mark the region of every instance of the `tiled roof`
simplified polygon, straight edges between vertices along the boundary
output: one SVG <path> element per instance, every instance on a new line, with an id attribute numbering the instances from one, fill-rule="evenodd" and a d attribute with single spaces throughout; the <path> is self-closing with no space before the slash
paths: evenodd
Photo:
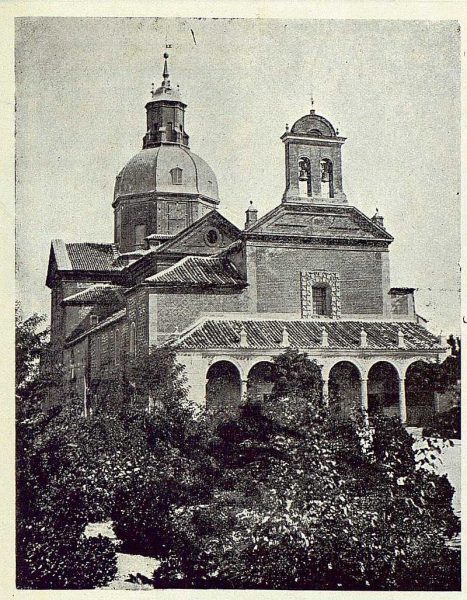
<path id="1" fill-rule="evenodd" d="M 122 292 L 125 288 L 108 284 L 95 284 L 70 296 L 64 299 L 62 303 L 71 305 L 72 304 L 122 304 Z"/>
<path id="2" fill-rule="evenodd" d="M 348 321 L 340 320 L 330 321 L 253 319 L 249 320 L 232 320 L 225 318 L 205 318 L 177 338 L 171 340 L 167 343 L 176 349 L 208 349 L 224 348 L 229 349 L 240 348 L 240 331 L 244 328 L 246 332 L 246 338 L 249 348 L 264 349 L 277 349 L 281 347 L 284 326 L 287 330 L 291 348 L 318 349 L 322 347 L 322 331 L 324 326 L 328 334 L 328 349 L 337 349 L 356 350 L 360 348 L 361 333 L 362 329 L 367 333 L 367 350 L 398 350 L 398 331 L 404 334 L 405 349 L 410 350 L 444 350 L 437 337 L 421 326 L 411 322 L 361 321 Z"/>
<path id="3" fill-rule="evenodd" d="M 166 269 L 152 276 L 148 277 L 145 281 L 151 283 L 170 285 L 232 286 L 245 285 L 245 281 L 240 275 L 233 264 L 224 255 L 208 256 L 188 256 Z"/>
<path id="4" fill-rule="evenodd" d="M 90 243 L 85 242 L 81 243 L 67 243 L 66 246 L 67 253 L 73 270 L 97 271 L 112 271 L 119 270 L 122 266 L 115 262 L 117 255 L 114 244 L 108 243 L 103 244 L 97 243 Z"/>
<path id="5" fill-rule="evenodd" d="M 96 325 L 91 325 L 89 314 L 65 340 L 68 344 L 77 342 L 81 338 L 92 332 L 102 328 L 121 319 L 126 316 L 126 309 L 115 310 L 115 307 L 110 308 L 107 306 L 104 307 L 100 306 L 97 311 L 93 311 L 93 314 L 97 314 L 99 317 L 99 321 Z"/>

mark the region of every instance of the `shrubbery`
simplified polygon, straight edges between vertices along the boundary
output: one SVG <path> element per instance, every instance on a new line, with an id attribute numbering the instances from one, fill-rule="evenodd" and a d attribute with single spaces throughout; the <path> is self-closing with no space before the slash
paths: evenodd
<path id="1" fill-rule="evenodd" d="M 19 587 L 46 588 L 83 588 L 105 585 L 117 572 L 114 547 L 107 539 L 83 537 L 87 522 L 112 517 L 116 534 L 126 550 L 160 558 L 160 566 L 154 574 L 154 587 L 290 589 L 435 590 L 460 589 L 459 554 L 445 546 L 446 539 L 458 533 L 459 523 L 451 508 L 453 490 L 448 480 L 420 467 L 436 458 L 436 447 L 414 454 L 412 438 L 397 420 L 375 416 L 371 430 L 362 414 L 349 421 L 334 421 L 321 403 L 320 368 L 304 355 L 290 350 L 276 358 L 271 373 L 273 388 L 270 399 L 261 405 L 247 401 L 236 416 L 213 425 L 200 410 L 188 402 L 183 374 L 171 351 L 156 348 L 145 360 L 124 363 L 126 369 L 96 384 L 91 417 L 84 419 L 73 399 L 66 399 L 60 409 L 40 410 L 38 372 L 22 385 L 17 417 L 18 505 L 17 547 Z M 31 338 L 31 322 L 23 339 Z M 37 351 L 24 353 L 27 361 Z"/>
<path id="2" fill-rule="evenodd" d="M 330 420 L 320 405 L 318 394 L 302 389 L 295 374 L 304 369 L 306 379 L 318 368 L 312 363 L 304 364 L 303 356 L 290 352 L 279 358 L 271 402 L 263 411 L 257 406 L 245 406 L 239 418 L 220 425 L 211 448 L 221 472 L 211 501 L 203 505 L 184 505 L 173 511 L 171 519 L 172 540 L 169 553 L 161 558 L 161 566 L 155 573 L 155 587 L 302 589 L 371 589 L 375 590 L 460 589 L 459 555 L 445 547 L 445 539 L 457 533 L 459 524 L 451 509 L 452 488 L 445 478 L 438 477 L 421 468 L 412 448 L 413 440 L 396 419 L 375 418 L 373 434 L 362 423 L 337 423 Z"/>
<path id="3" fill-rule="evenodd" d="M 86 490 L 86 472 L 78 435 L 82 422 L 72 401 L 68 401 L 60 408 L 43 409 L 45 398 L 44 392 L 49 388 L 50 373 L 44 378 L 34 363 L 47 337 L 35 333 L 35 329 L 42 321 L 38 318 L 29 319 L 24 323 L 19 315 L 17 319 L 17 332 L 18 354 L 22 355 L 27 368 L 20 368 L 17 374 L 17 404 L 16 419 L 17 523 L 16 547 L 17 563 L 17 587 L 22 588 L 44 589 L 53 588 L 91 588 L 107 584 L 116 575 L 116 557 L 113 545 L 109 540 L 101 537 L 87 538 L 84 534 L 89 512 Z"/>

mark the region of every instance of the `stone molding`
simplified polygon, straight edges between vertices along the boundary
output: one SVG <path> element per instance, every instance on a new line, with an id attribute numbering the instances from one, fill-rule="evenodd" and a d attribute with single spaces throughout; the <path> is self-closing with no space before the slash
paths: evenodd
<path id="1" fill-rule="evenodd" d="M 318 317 L 313 312 L 313 308 L 312 289 L 315 284 L 325 284 L 329 285 L 331 293 L 331 318 L 339 318 L 341 314 L 340 275 L 336 272 L 324 271 L 301 271 L 301 302 L 302 318 Z"/>

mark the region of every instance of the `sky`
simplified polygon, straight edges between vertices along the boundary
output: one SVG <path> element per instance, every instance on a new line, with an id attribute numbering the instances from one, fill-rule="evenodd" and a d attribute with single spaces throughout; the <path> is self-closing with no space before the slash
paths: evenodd
<path id="1" fill-rule="evenodd" d="M 185 121 L 192 151 L 206 159 L 218 177 L 222 213 L 241 228 L 251 199 L 262 216 L 280 203 L 285 185 L 284 148 L 280 138 L 286 128 L 309 111 L 311 94 L 316 112 L 328 118 L 347 140 L 343 148 L 343 186 L 349 202 L 371 217 L 377 207 L 395 241 L 390 248 L 392 287 L 416 287 L 416 311 L 429 320 L 428 327 L 435 333 L 460 332 L 460 59 L 458 23 L 451 21 L 205 19 L 100 18 L 17 18 L 16 22 L 16 232 L 17 292 L 25 315 L 35 312 L 50 314 L 50 291 L 44 286 L 51 240 L 113 242 L 113 188 L 116 175 L 131 157 L 140 150 L 145 129 L 145 104 L 150 98 L 151 83 L 160 84 L 165 46 L 169 43 L 169 67 L 172 84 L 179 84 L 184 101 L 188 104 Z"/>

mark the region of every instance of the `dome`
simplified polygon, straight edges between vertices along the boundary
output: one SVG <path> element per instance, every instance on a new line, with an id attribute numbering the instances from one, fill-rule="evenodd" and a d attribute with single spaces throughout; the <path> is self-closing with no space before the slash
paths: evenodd
<path id="1" fill-rule="evenodd" d="M 116 179 L 114 199 L 124 195 L 155 193 L 172 193 L 202 195 L 218 202 L 218 190 L 217 179 L 213 171 L 205 161 L 185 147 L 173 144 L 162 144 L 161 146 L 143 149 L 134 156 L 119 173 Z"/>
<path id="2" fill-rule="evenodd" d="M 178 87 L 176 88 L 169 87 L 161 86 L 151 93 L 152 95 L 152 101 L 169 100 L 171 101 L 182 102 L 180 92 Z"/>
<path id="3" fill-rule="evenodd" d="M 313 110 L 310 114 L 304 116 L 295 122 L 291 129 L 291 134 L 300 134 L 309 135 L 317 137 L 336 137 L 336 131 L 330 122 L 322 116 L 315 114 Z"/>

